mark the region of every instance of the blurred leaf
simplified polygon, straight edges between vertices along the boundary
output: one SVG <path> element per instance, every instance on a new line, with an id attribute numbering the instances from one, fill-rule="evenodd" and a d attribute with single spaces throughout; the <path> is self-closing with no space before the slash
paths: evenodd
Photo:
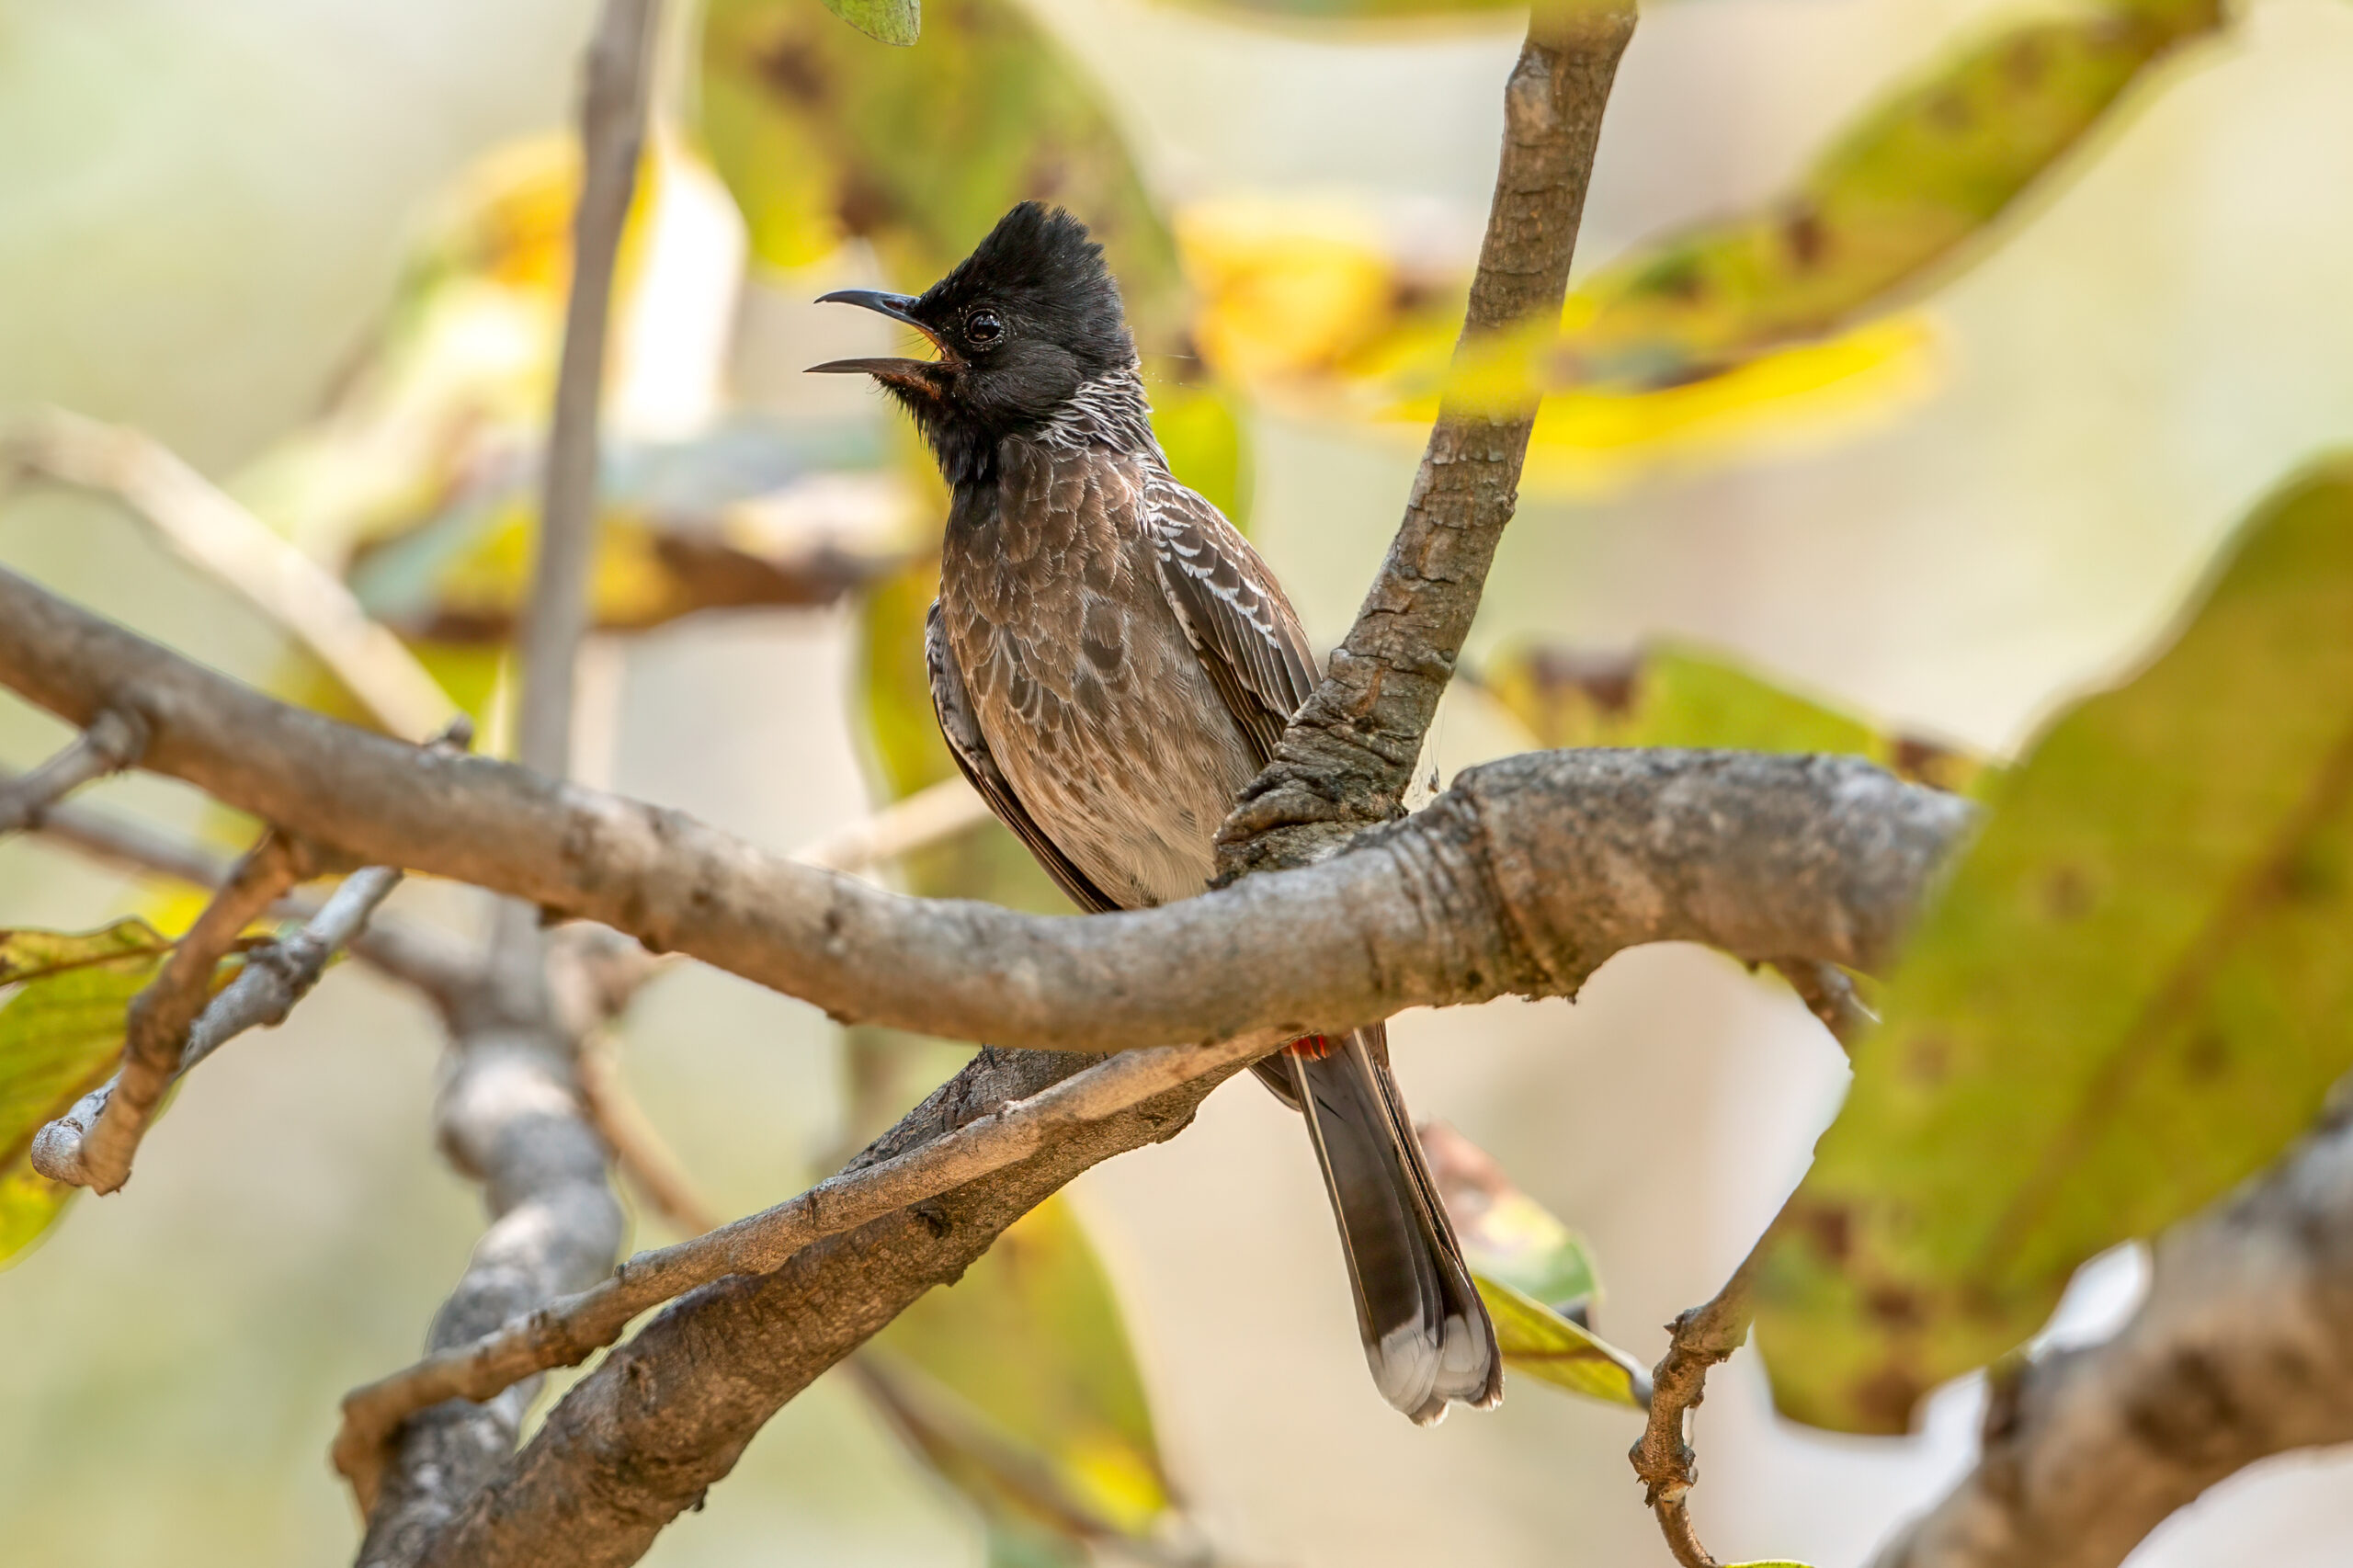
<path id="1" fill-rule="evenodd" d="M 1592 1399 L 1638 1409 L 1648 1409 L 1649 1376 L 1638 1361 L 1574 1322 L 1526 1294 L 1473 1269 L 1473 1279 L 1491 1315 L 1506 1368 Z"/>
<path id="2" fill-rule="evenodd" d="M 1345 208 L 1245 198 L 1191 204 L 1177 216 L 1177 231 L 1188 274 L 1202 300 L 1195 327 L 1204 358 L 1264 401 L 1304 417 L 1348 421 L 1418 445 L 1434 417 L 1442 386 L 1475 401 L 1523 397 L 1557 337 L 1549 329 L 1493 343 L 1455 367 L 1466 279 L 1421 271 L 1394 256 L 1365 213 Z M 1556 386 L 1542 403 L 1531 437 L 1525 483 L 1553 493 L 1604 494 L 1655 470 L 1840 439 L 1889 419 L 1940 385 L 1945 355 L 1927 323 L 1913 317 L 1871 322 L 1828 340 L 1782 347 L 1676 385 Z"/>
<path id="3" fill-rule="evenodd" d="M 1154 379 L 1147 381 L 1154 431 L 1174 476 L 1217 506 L 1236 527 L 1247 530 L 1251 495 L 1251 473 L 1247 438 L 1236 396 L 1231 389 L 1210 381 Z"/>
<path id="4" fill-rule="evenodd" d="M 410 256 L 383 323 L 316 420 L 270 450 L 236 482 L 238 494 L 315 558 L 337 566 L 364 557 L 369 608 L 409 634 L 468 640 L 505 635 L 535 525 L 543 433 L 560 346 L 578 153 L 568 137 L 541 137 L 505 145 L 475 163 L 450 187 Z M 873 470 L 881 454 L 867 429 L 790 426 L 770 418 L 720 418 L 723 369 L 745 250 L 741 219 L 717 176 L 659 128 L 650 141 L 619 263 L 600 498 L 606 509 L 596 582 L 598 612 L 608 627 L 644 627 L 704 606 L 820 602 L 859 576 L 881 535 L 906 526 L 905 506 L 878 477 L 860 507 L 831 495 L 832 528 L 787 538 L 771 526 L 779 505 L 811 510 L 801 492 L 838 470 Z"/>
<path id="5" fill-rule="evenodd" d="M 1417 1130 L 1431 1169 L 1483 1299 L 1488 1306 L 1506 1367 L 1588 1397 L 1636 1408 L 1648 1408 L 1649 1377 L 1639 1362 L 1592 1333 L 1588 1318 L 1599 1297 L 1598 1278 L 1585 1240 L 1516 1187 L 1492 1158 L 1446 1123 L 1432 1122 Z"/>
<path id="6" fill-rule="evenodd" d="M 1572 494 L 1609 492 L 1662 466 L 1687 466 L 1848 438 L 1917 403 L 1941 381 L 1942 357 L 1924 323 L 1875 320 L 1992 247 L 2023 199 L 2114 118 L 2133 85 L 2224 21 L 2219 0 L 2098 0 L 2062 17 L 2018 23 L 1958 50 L 1854 119 L 1789 191 L 1762 207 L 1645 244 L 1582 282 L 1570 295 L 1560 321 L 1491 340 L 1454 364 L 1465 278 L 1416 274 L 1362 217 L 1265 199 L 1189 208 L 1179 222 L 1188 267 L 1204 296 L 1199 333 L 1204 355 L 1258 393 L 1302 412 L 1381 426 L 1418 441 L 1444 387 L 1472 402 L 1547 393 L 1531 442 L 1527 483 Z"/>
<path id="7" fill-rule="evenodd" d="M 904 46 L 915 43 L 920 28 L 920 0 L 824 0 L 828 10 L 857 29 L 883 43 Z"/>
<path id="8" fill-rule="evenodd" d="M 1358 367 L 1402 336 L 1412 338 L 1416 357 L 1434 354 L 1442 365 L 1461 325 L 1462 290 L 1418 291 L 1365 212 L 1346 205 L 1243 197 L 1188 204 L 1176 215 L 1176 233 L 1185 271 L 1200 299 L 1192 329 L 1202 356 L 1224 372 L 1254 387 Z"/>
<path id="9" fill-rule="evenodd" d="M 878 1335 L 859 1361 L 880 1403 L 911 1445 L 977 1506 L 1008 1544 L 1040 1534 L 1068 1540 L 1154 1542 L 1176 1523 L 1174 1498 L 1160 1459 L 1148 1406 L 1110 1284 L 1065 1199 L 1056 1197 L 1017 1221 L 955 1286 L 925 1296 Z"/>
<path id="10" fill-rule="evenodd" d="M 600 493 L 599 539 L 591 591 L 597 626 L 608 631 L 641 631 L 706 608 L 823 605 L 893 566 L 914 540 L 915 498 L 905 486 L 873 469 L 881 451 L 866 430 L 793 427 L 746 415 L 676 442 L 608 442 Z M 449 642 L 505 641 L 529 588 L 540 465 L 535 446 L 477 457 L 480 472 L 437 510 L 358 553 L 350 571 L 352 587 L 370 614 L 411 638 Z"/>
<path id="11" fill-rule="evenodd" d="M 126 919 L 88 933 L 72 934 L 28 930 L 0 931 L 0 1264 L 19 1255 L 48 1229 L 77 1189 L 40 1176 L 28 1164 L 33 1134 L 108 1076 L 121 1050 L 127 1006 L 152 976 L 171 945 L 142 919 Z"/>
<path id="12" fill-rule="evenodd" d="M 1767 349 L 1703 377 L 1658 387 L 1567 386 L 1544 397 L 1531 433 L 1523 483 L 1541 493 L 1571 496 L 1608 495 L 1658 473 L 1704 470 L 1763 456 L 1824 449 L 1888 426 L 1943 386 L 1949 357 L 1927 319 L 1913 314 L 1870 321 L 1825 339 Z M 1411 417 L 1416 429 L 1436 415 L 1435 398 L 1401 405 L 1392 415 Z"/>
<path id="13" fill-rule="evenodd" d="M 2353 461 L 2340 460 L 2283 488 L 2248 520 L 2176 641 L 2136 676 L 2060 716 L 2019 766 L 1991 784 L 1989 820 L 1916 933 L 1884 993 L 1883 1023 L 1857 1047 L 1853 1089 L 1769 1242 L 1756 1322 L 1780 1409 L 1798 1420 L 1844 1430 L 1900 1433 L 1927 1391 L 2014 1347 L 2042 1324 L 2078 1264 L 2122 1240 L 2149 1234 L 2212 1201 L 2306 1129 L 2353 1052 Z"/>
<path id="14" fill-rule="evenodd" d="M 1285 19 L 1340 23 L 1462 17 L 1478 17 L 1526 12 L 1527 0 L 1183 0 L 1189 6 L 1215 13 L 1225 12 Z"/>
<path id="15" fill-rule="evenodd" d="M 700 127 L 716 166 L 746 217 L 754 253 L 776 267 L 802 267 L 828 256 L 847 237 L 866 238 L 901 287 L 926 287 L 965 254 L 1017 201 L 1035 198 L 1069 207 L 1105 245 L 1146 355 L 1181 350 L 1183 301 L 1171 243 L 1096 85 L 1012 0 L 937 0 L 921 42 L 904 51 L 875 51 L 826 22 L 799 0 L 711 0 L 703 27 Z"/>
<path id="16" fill-rule="evenodd" d="M 1635 746 L 1711 747 L 1770 752 L 1825 752 L 1864 756 L 1903 777 L 1954 791 L 1973 790 L 1985 773 L 1981 761 L 1934 742 L 1882 733 L 1823 703 L 1780 687 L 1726 657 L 1687 645 L 1661 642 L 1632 654 L 1596 654 L 1539 643 L 1521 643 L 1491 660 L 1478 677 L 1478 685 L 1516 716 L 1542 747 Z"/>
<path id="17" fill-rule="evenodd" d="M 1892 94 L 1856 119 L 1790 193 L 1760 211 L 1704 225 L 1643 248 L 1594 276 L 1570 295 L 1559 344 L 1544 359 L 1539 381 L 1550 386 L 1670 385 L 1724 368 L 1776 345 L 1829 333 L 1952 261 L 2103 120 L 2129 87 L 2180 47 L 2219 28 L 2224 17 L 2218 0 L 2106 0 L 2057 18 L 2019 23 L 1954 52 L 1915 82 Z"/>

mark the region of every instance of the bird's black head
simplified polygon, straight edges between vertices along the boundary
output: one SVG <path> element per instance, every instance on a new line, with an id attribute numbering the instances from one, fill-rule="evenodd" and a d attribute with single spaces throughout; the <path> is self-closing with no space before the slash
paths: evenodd
<path id="1" fill-rule="evenodd" d="M 999 439 L 1044 426 L 1063 412 L 1087 383 L 1131 372 L 1137 359 L 1116 284 L 1083 225 L 1066 212 L 1027 201 L 1013 208 L 971 255 L 919 297 L 847 290 L 822 298 L 872 309 L 918 330 L 939 350 L 938 359 L 877 358 L 840 360 L 811 368 L 815 371 L 869 373 L 913 413 L 951 481 L 976 476 Z"/>

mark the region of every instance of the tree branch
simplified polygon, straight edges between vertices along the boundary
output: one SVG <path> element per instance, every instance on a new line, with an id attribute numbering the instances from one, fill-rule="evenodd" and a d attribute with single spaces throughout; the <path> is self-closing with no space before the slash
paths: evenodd
<path id="1" fill-rule="evenodd" d="M 0 466 L 117 496 L 146 520 L 177 553 L 244 597 L 305 645 L 389 733 L 420 742 L 444 729 L 456 711 L 447 694 L 394 634 L 371 619 L 341 581 L 150 437 L 58 410 L 48 410 L 0 434 Z"/>
<path id="2" fill-rule="evenodd" d="M 176 1072 L 184 1074 L 222 1044 L 250 1028 L 281 1024 L 294 1006 L 317 983 L 332 956 L 357 937 L 402 879 L 401 871 L 382 867 L 363 868 L 346 878 L 310 921 L 292 937 L 250 951 L 239 974 L 191 1028 Z"/>
<path id="3" fill-rule="evenodd" d="M 487 964 L 476 980 L 445 999 L 454 1062 L 437 1113 L 440 1142 L 454 1165 L 483 1181 L 494 1221 L 429 1334 L 434 1350 L 462 1343 L 607 1273 L 622 1237 L 622 1216 L 607 1180 L 605 1145 L 586 1118 L 576 1065 L 583 1034 L 560 1021 L 549 984 L 547 949 L 531 906 L 508 903 L 497 911 Z M 589 619 L 588 587 L 597 542 L 598 421 L 614 268 L 633 191 L 643 135 L 654 0 L 606 0 L 585 56 L 581 111 L 582 188 L 574 217 L 573 273 L 551 431 L 533 583 L 522 630 L 523 695 L 517 726 L 521 764 L 553 781 L 570 774 L 577 653 Z M 363 1568 L 413 1562 L 449 1517 L 510 1455 L 536 1382 L 529 1380 L 488 1404 L 452 1401 L 415 1414 L 405 1426 L 387 1424 L 357 1485 L 369 1524 L 358 1557 Z"/>
<path id="4" fill-rule="evenodd" d="M 335 1463 L 363 1491 L 381 1437 L 411 1412 L 446 1398 L 485 1399 L 534 1372 L 576 1364 L 617 1339 L 628 1322 L 650 1308 L 730 1275 L 768 1273 L 813 1243 L 848 1231 L 1027 1159 L 1064 1133 L 1112 1117 L 1204 1076 L 1225 1074 L 1282 1045 L 1289 1035 L 1264 1033 L 1207 1048 L 1170 1047 L 1123 1053 L 1057 1082 L 1031 1096 L 997 1105 L 973 1119 L 891 1157 L 854 1166 L 784 1203 L 666 1248 L 637 1255 L 599 1285 L 350 1394 L 344 1403 L 345 1425 L 333 1449 Z"/>
<path id="5" fill-rule="evenodd" d="M 1220 836 L 1222 874 L 1303 864 L 1329 851 L 1358 828 L 1397 816 L 1427 730 L 1474 617 L 1496 546 L 1510 517 L 1538 401 L 1532 393 L 1512 405 L 1443 402 L 1400 526 L 1347 640 L 1332 653 L 1325 679 L 1287 730 L 1272 763 L 1247 787 Z M 1637 22 L 1631 0 L 1540 0 L 1506 94 L 1506 140 L 1456 364 L 1476 356 L 1483 341 L 1560 313 L 1614 71 Z"/>
<path id="6" fill-rule="evenodd" d="M 125 710 L 109 708 L 96 712 L 86 728 L 54 756 L 27 773 L 0 778 L 0 835 L 40 826 L 54 803 L 88 782 L 131 767 L 144 748 L 148 730 L 142 720 Z"/>
<path id="7" fill-rule="evenodd" d="M 858 874 L 980 826 L 992 819 L 987 804 L 960 775 L 914 792 L 798 849 L 792 858 L 801 863 L 849 874 Z"/>
<path id="8" fill-rule="evenodd" d="M 395 865 L 472 882 L 627 931 L 656 951 L 681 950 L 847 1018 L 1042 1050 L 1103 1049 L 1228 1039 L 1269 1027 L 1307 1032 L 1371 1021 L 1408 1006 L 1568 992 L 1590 971 L 1590 956 L 1647 940 L 1701 939 L 1749 960 L 1799 954 L 1867 970 L 1889 954 L 1931 870 L 1971 820 L 1965 801 L 1899 781 L 1859 760 L 1682 752 L 1537 753 L 1470 770 L 1428 812 L 1367 835 L 1351 854 L 1157 909 L 1070 921 L 954 901 L 911 900 L 790 861 L 684 817 L 478 757 L 437 755 L 275 702 L 0 572 L 0 680 L 67 718 L 85 722 L 118 691 L 136 691 L 155 732 L 143 763 L 368 864 Z"/>
<path id="9" fill-rule="evenodd" d="M 522 1568 L 556 1561 L 579 1568 L 613 1568 L 636 1561 L 661 1528 L 730 1470 L 745 1444 L 772 1414 L 933 1286 L 952 1282 L 1011 1222 L 1093 1163 L 1181 1131 L 1221 1071 L 1098 1122 L 1077 1125 L 1018 1164 L 803 1249 L 772 1273 L 726 1278 L 672 1304 L 574 1389 L 515 1461 L 440 1537 L 422 1562 L 433 1568 Z M 1085 1059 L 1040 1052 L 984 1051 L 852 1166 L 879 1163 L 943 1135 L 1006 1103 L 1037 1096 L 1086 1063 Z"/>
<path id="10" fill-rule="evenodd" d="M 611 1036 L 602 1032 L 584 1039 L 574 1063 L 583 1112 L 610 1153 L 614 1166 L 643 1202 L 682 1235 L 694 1237 L 716 1229 L 722 1221 L 620 1079 Z"/>
<path id="11" fill-rule="evenodd" d="M 1941 1504 L 1902 1531 L 1875 1559 L 1877 1568 L 2115 1568 L 2160 1522 L 2221 1480 L 2266 1457 L 2294 1449 L 2353 1441 L 2353 1106 L 2341 1104 L 2269 1173 L 2157 1239 L 2150 1293 L 2124 1329 L 2101 1345 L 2052 1352 L 1995 1369 L 1979 1463 Z"/>
<path id="12" fill-rule="evenodd" d="M 614 268 L 635 186 L 645 126 L 651 28 L 656 0 L 605 0 L 585 62 L 581 120 L 583 180 L 573 227 L 573 271 L 547 458 L 533 582 L 518 643 L 527 697 L 517 724 L 517 757 L 526 766 L 556 778 L 571 772 L 572 690 L 578 647 L 588 625 L 590 572 L 596 551 L 599 420 Z"/>
<path id="13" fill-rule="evenodd" d="M 1710 1369 L 1730 1358 L 1746 1338 L 1752 1320 L 1750 1272 L 1760 1244 L 1712 1300 L 1680 1314 L 1668 1325 L 1671 1346 L 1654 1370 L 1647 1426 L 1628 1454 L 1673 1555 L 1683 1568 L 1721 1568 L 1699 1541 L 1688 1513 L 1687 1495 L 1697 1480 L 1697 1456 L 1688 1440 L 1688 1416 L 1704 1399 L 1704 1384 Z"/>
<path id="14" fill-rule="evenodd" d="M 255 1000 L 251 986 L 232 1004 L 227 992 L 216 1003 L 211 989 L 215 973 L 244 931 L 311 869 L 310 857 L 301 846 L 273 829 L 244 857 L 128 1009 L 124 1053 L 117 1076 L 35 1135 L 31 1163 L 45 1176 L 108 1195 L 127 1182 L 136 1149 L 165 1091 L 180 1070 L 196 1027 L 213 1006 L 227 1004 L 220 1028 L 225 1028 L 230 1007 L 241 1012 Z M 205 1051 L 225 1036 L 217 1030 Z"/>
<path id="15" fill-rule="evenodd" d="M 464 1343 L 606 1275 L 620 1242 L 623 1218 L 607 1183 L 605 1148 L 580 1113 L 573 1071 L 574 1041 L 551 1018 L 543 985 L 522 984 L 487 966 L 443 1001 L 452 1034 L 449 1071 L 436 1108 L 438 1138 L 453 1166 L 482 1183 L 493 1221 L 432 1326 L 427 1344 L 436 1349 Z M 364 1565 L 411 1563 L 487 1477 L 507 1462 L 537 1382 L 527 1380 L 490 1404 L 446 1403 L 418 1413 L 398 1435 L 379 1488 L 360 1497 L 369 1523 L 358 1560 Z"/>

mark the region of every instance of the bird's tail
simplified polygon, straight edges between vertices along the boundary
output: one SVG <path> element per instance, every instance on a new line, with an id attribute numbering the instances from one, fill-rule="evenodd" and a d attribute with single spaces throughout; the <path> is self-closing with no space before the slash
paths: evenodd
<path id="1" fill-rule="evenodd" d="M 1374 1026 L 1342 1038 L 1314 1037 L 1258 1065 L 1262 1078 L 1305 1114 L 1336 1218 L 1355 1292 L 1361 1337 L 1374 1380 L 1384 1399 L 1418 1424 L 1436 1423 L 1452 1400 L 1489 1408 L 1501 1399 L 1502 1364 L 1491 1322 L 1470 1277 L 1389 1065 L 1384 1026 Z"/>

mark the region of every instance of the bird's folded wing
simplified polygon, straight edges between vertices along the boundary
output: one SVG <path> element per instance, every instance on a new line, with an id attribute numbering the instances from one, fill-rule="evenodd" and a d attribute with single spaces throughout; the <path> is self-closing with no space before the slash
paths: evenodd
<path id="1" fill-rule="evenodd" d="M 1261 767 L 1270 758 L 1285 727 L 1316 686 L 1317 674 L 1302 627 L 1279 585 L 1256 552 L 1207 500 L 1171 480 L 1160 479 L 1147 486 L 1143 500 L 1143 529 L 1154 549 L 1164 588 L 1214 684 L 1254 748 Z"/>
<path id="2" fill-rule="evenodd" d="M 961 770 L 999 819 L 1016 833 L 1064 892 L 1085 912 L 1100 914 L 1120 908 L 1052 841 L 1026 809 L 995 759 L 974 717 L 963 676 L 948 644 L 940 607 L 935 602 L 926 617 L 925 646 L 929 682 L 940 729 Z"/>

